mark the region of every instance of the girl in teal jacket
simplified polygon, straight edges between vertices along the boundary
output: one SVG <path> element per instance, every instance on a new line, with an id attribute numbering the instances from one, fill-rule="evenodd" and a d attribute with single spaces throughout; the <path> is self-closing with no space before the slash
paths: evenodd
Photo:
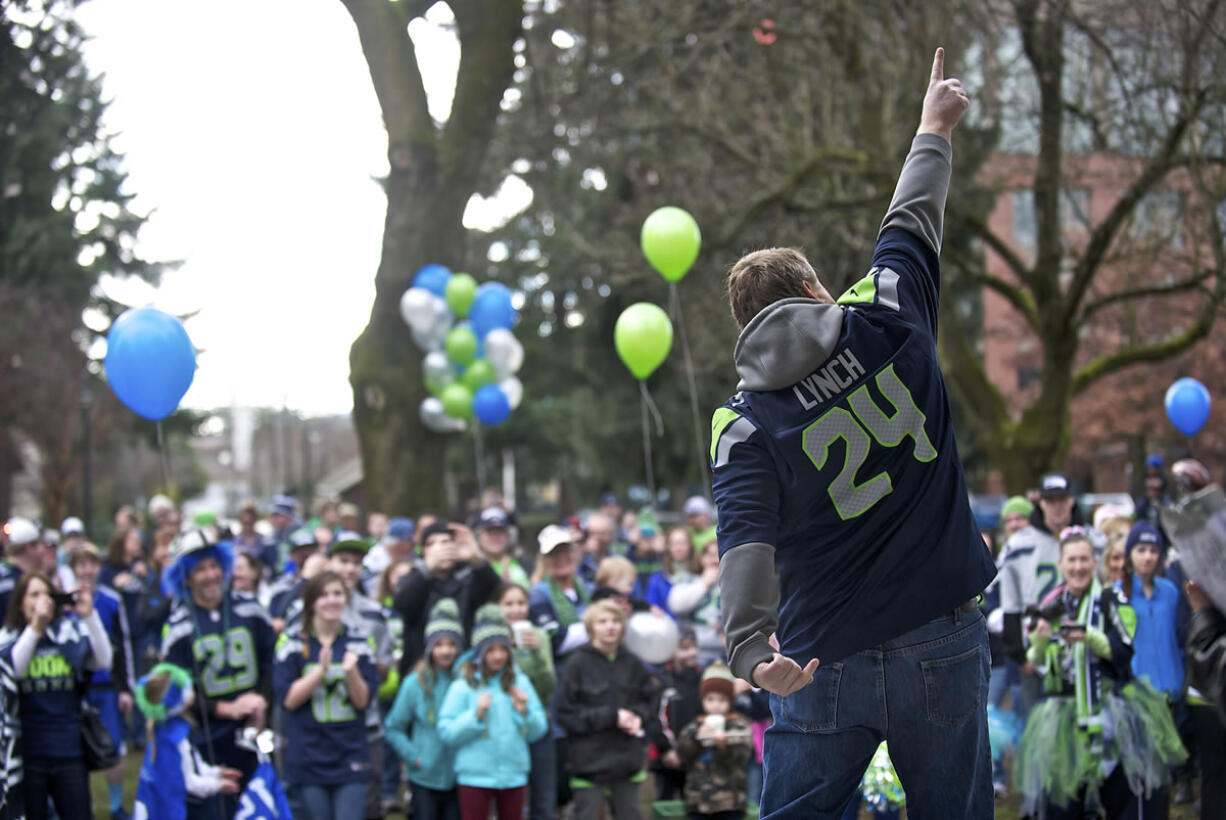
<path id="1" fill-rule="evenodd" d="M 385 723 L 386 739 L 406 765 L 412 795 L 411 812 L 412 820 L 458 820 L 460 814 L 456 787 L 454 751 L 443 742 L 438 729 L 438 720 L 443 703 L 453 679 L 452 668 L 464 642 L 458 606 L 453 599 L 441 599 L 430 611 L 425 632 L 425 654 L 412 673 L 403 681 Z"/>
<path id="2" fill-rule="evenodd" d="M 486 820 L 492 802 L 496 806 L 498 820 L 522 820 L 530 763 L 529 744 L 542 736 L 548 727 L 545 712 L 531 683 L 511 662 L 511 632 L 496 604 L 487 604 L 476 612 L 472 634 L 476 661 L 463 664 L 462 675 L 453 682 L 444 701 L 439 718 L 439 735 L 454 751 L 461 820 Z"/>

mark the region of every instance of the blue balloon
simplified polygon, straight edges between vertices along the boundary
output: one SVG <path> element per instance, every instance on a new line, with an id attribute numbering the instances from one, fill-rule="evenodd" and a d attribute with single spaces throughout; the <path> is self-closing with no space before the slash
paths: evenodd
<path id="1" fill-rule="evenodd" d="M 1194 378 L 1186 377 L 1177 380 L 1169 387 L 1165 395 L 1165 407 L 1168 417 L 1174 426 L 1187 436 L 1192 436 L 1202 428 L 1209 417 L 1211 402 L 1210 394 L 1203 384 Z"/>
<path id="2" fill-rule="evenodd" d="M 136 308 L 124 312 L 114 323 L 108 333 L 105 369 L 108 382 L 115 395 L 134 412 L 148 420 L 159 421 L 174 412 L 193 380 L 196 367 L 195 350 L 187 333 L 178 318 L 152 308 Z"/>
<path id="3" fill-rule="evenodd" d="M 487 282 L 479 287 L 469 312 L 469 320 L 478 339 L 482 339 L 489 331 L 499 328 L 511 329 L 518 314 L 512 304 L 512 293 L 505 285 L 495 282 Z"/>
<path id="4" fill-rule="evenodd" d="M 476 418 L 483 424 L 490 426 L 498 425 L 509 417 L 511 410 L 509 400 L 497 385 L 489 384 L 479 388 L 473 396 L 473 412 Z"/>
<path id="5" fill-rule="evenodd" d="M 416 272 L 412 281 L 412 287 L 420 287 L 441 298 L 445 298 L 446 287 L 452 275 L 450 270 L 443 265 L 435 264 L 427 264 Z"/>

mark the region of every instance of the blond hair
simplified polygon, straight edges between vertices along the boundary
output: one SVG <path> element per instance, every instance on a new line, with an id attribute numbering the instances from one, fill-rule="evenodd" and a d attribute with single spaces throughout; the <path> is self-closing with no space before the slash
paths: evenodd
<path id="1" fill-rule="evenodd" d="M 622 637 L 624 638 L 626 623 L 626 616 L 621 606 L 611 599 L 601 599 L 590 604 L 584 612 L 582 620 L 589 639 L 593 637 L 594 624 L 597 617 L 603 614 L 610 614 L 616 617 L 622 627 Z"/>
<path id="2" fill-rule="evenodd" d="M 775 302 L 787 298 L 804 297 L 808 295 L 803 287 L 806 282 L 815 287 L 818 283 L 817 274 L 801 252 L 792 248 L 768 248 L 746 254 L 732 266 L 727 277 L 729 303 L 733 317 L 742 330 L 762 309 Z"/>
<path id="3" fill-rule="evenodd" d="M 637 570 L 634 564 L 627 558 L 620 556 L 613 556 L 602 559 L 598 566 L 594 581 L 596 587 L 606 587 L 611 586 L 613 582 L 619 579 L 634 581 L 637 576 Z"/>

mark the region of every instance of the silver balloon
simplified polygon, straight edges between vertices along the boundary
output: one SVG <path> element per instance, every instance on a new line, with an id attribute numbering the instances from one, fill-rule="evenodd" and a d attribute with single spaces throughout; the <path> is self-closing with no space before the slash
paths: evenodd
<path id="1" fill-rule="evenodd" d="M 523 393 L 523 386 L 520 380 L 514 376 L 510 376 L 498 382 L 498 386 L 507 398 L 509 405 L 512 410 L 516 409 L 522 401 Z"/>
<path id="2" fill-rule="evenodd" d="M 643 661 L 654 664 L 662 664 L 669 661 L 675 653 L 679 644 L 680 634 L 677 624 L 671 618 L 646 612 L 632 614 L 627 623 L 625 641 L 626 647 Z"/>
<path id="3" fill-rule="evenodd" d="M 432 299 L 433 323 L 431 327 L 432 332 L 441 339 L 446 337 L 447 333 L 453 326 L 455 317 L 444 299 L 432 294 Z"/>
<path id="4" fill-rule="evenodd" d="M 425 352 L 442 351 L 443 347 L 443 340 L 439 339 L 432 331 L 427 331 L 423 332 L 416 329 L 411 329 L 411 336 L 415 344 Z"/>
<path id="5" fill-rule="evenodd" d="M 442 433 L 459 432 L 465 430 L 467 425 L 464 420 L 452 418 L 445 413 L 441 400 L 432 396 L 424 399 L 421 404 L 419 409 L 421 420 L 426 427 L 433 432 Z"/>
<path id="6" fill-rule="evenodd" d="M 435 319 L 434 301 L 437 297 L 429 291 L 422 288 L 409 288 L 402 296 L 400 302 L 400 310 L 402 317 L 408 326 L 415 331 L 427 332 L 431 328 Z"/>
<path id="7" fill-rule="evenodd" d="M 455 370 L 442 350 L 436 350 L 428 353 L 423 360 L 423 380 L 432 392 L 438 392 L 456 380 L 457 376 Z"/>
<path id="8" fill-rule="evenodd" d="M 484 356 L 493 366 L 501 378 L 515 374 L 521 369 L 524 359 L 524 351 L 522 345 L 513 335 L 509 329 L 497 328 L 488 332 L 484 339 Z"/>

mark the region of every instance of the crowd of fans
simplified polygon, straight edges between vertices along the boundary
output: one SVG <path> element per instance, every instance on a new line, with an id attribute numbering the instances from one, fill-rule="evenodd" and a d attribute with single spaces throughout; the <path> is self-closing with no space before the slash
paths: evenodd
<path id="1" fill-rule="evenodd" d="M 769 695 L 732 676 L 725 664 L 714 509 L 700 496 L 685 502 L 683 523 L 667 528 L 605 496 L 593 512 L 543 527 L 534 550 L 523 549 L 515 514 L 494 495 L 468 524 L 422 512 L 414 520 L 325 501 L 303 522 L 296 499 L 277 495 L 266 510 L 245 503 L 231 524 L 203 512 L 184 524 L 170 499 L 155 497 L 145 522 L 132 507 L 119 510 L 105 550 L 91 542 L 80 519 L 65 519 L 57 532 L 16 517 L 4 526 L 5 563 L 0 566 L 0 693 L 3 699 L 4 817 L 91 818 L 90 771 L 103 772 L 111 817 L 231 818 L 259 759 L 242 730 L 268 727 L 277 734 L 276 766 L 296 818 L 374 818 L 405 809 L 416 819 L 555 818 L 638 817 L 646 800 L 694 817 L 737 818 L 753 811 L 762 789 L 761 748 L 770 719 Z M 1155 464 L 1147 495 L 1133 510 L 1105 505 L 1084 520 L 1065 476 L 1049 475 L 1031 497 L 1012 497 L 1002 508 L 999 532 L 984 534 L 1001 572 L 982 600 L 992 638 L 990 705 L 1055 726 L 1066 718 L 1063 704 L 1089 700 L 1068 729 L 1042 741 L 1027 730 L 1013 756 L 1014 784 L 1006 784 L 1004 758 L 996 758 L 997 794 L 1020 791 L 1024 810 L 1052 818 L 1098 804 L 1115 817 L 1141 784 L 1146 818 L 1161 816 L 1173 776 L 1175 802 L 1188 802 L 1199 766 L 1202 817 L 1226 817 L 1226 731 L 1214 706 L 1185 679 L 1184 649 L 1192 617 L 1179 562 L 1154 511 L 1166 502 L 1163 469 Z M 628 619 L 639 611 L 676 622 L 680 640 L 668 662 L 649 664 L 626 648 Z M 1129 721 L 1133 713 L 1142 749 L 1083 732 L 1086 720 Z M 123 805 L 124 750 L 146 750 L 137 807 Z M 119 760 L 96 761 L 89 739 L 90 722 L 100 722 L 120 752 Z M 1056 756 L 1076 764 L 1067 778 L 1052 773 Z M 1078 682 L 1079 671 L 1095 678 L 1092 692 Z"/>

